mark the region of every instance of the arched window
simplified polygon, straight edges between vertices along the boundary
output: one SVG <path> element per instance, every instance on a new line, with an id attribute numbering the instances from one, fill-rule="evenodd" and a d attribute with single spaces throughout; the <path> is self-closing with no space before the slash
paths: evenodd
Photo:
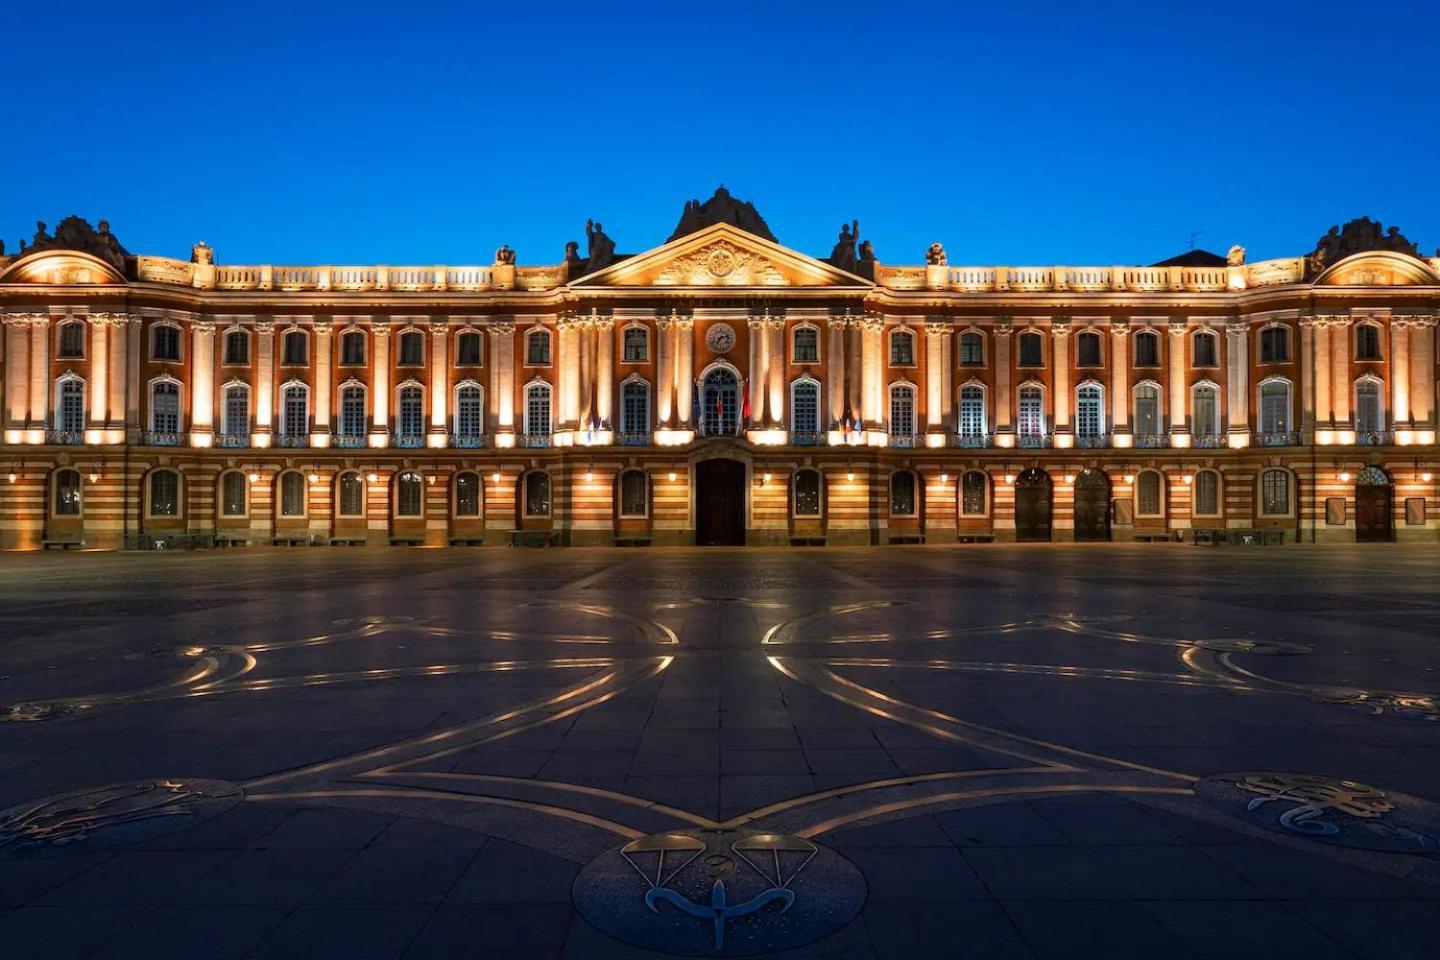
<path id="1" fill-rule="evenodd" d="M 57 355 L 58 359 L 78 359 L 84 357 L 85 339 L 85 323 L 76 321 L 62 323 L 59 329 L 59 341 Z"/>
<path id="2" fill-rule="evenodd" d="M 1134 366 L 1139 367 L 1158 367 L 1160 363 L 1159 335 L 1152 331 L 1140 331 L 1135 336 L 1135 355 Z"/>
<path id="3" fill-rule="evenodd" d="M 793 515 L 798 518 L 812 518 L 821 516 L 822 508 L 822 485 L 820 473 L 813 469 L 801 469 L 795 473 L 792 482 L 792 503 Z"/>
<path id="4" fill-rule="evenodd" d="M 1213 470 L 1203 470 L 1196 474 L 1194 480 L 1194 490 L 1193 513 L 1199 516 L 1218 516 L 1220 512 L 1220 474 Z"/>
<path id="5" fill-rule="evenodd" d="M 1138 436 L 1156 437 L 1163 432 L 1160 404 L 1160 388 L 1154 383 L 1145 383 L 1136 386 L 1134 390 L 1134 411 L 1133 415 L 1134 433 Z"/>
<path id="6" fill-rule="evenodd" d="M 890 366 L 913 366 L 915 362 L 914 335 L 911 331 L 903 329 L 897 329 L 890 334 Z"/>
<path id="7" fill-rule="evenodd" d="M 251 431 L 250 406 L 249 400 L 250 394 L 248 385 L 241 383 L 231 383 L 224 388 L 224 401 L 222 409 L 222 434 L 231 437 L 248 437 Z"/>
<path id="8" fill-rule="evenodd" d="M 1103 387 L 1095 383 L 1085 383 L 1076 388 L 1076 435 L 1080 438 L 1096 440 L 1106 434 L 1106 422 Z"/>
<path id="9" fill-rule="evenodd" d="M 1043 367 L 1043 338 L 1038 332 L 1030 331 L 1019 334 L 1018 340 L 1019 344 L 1018 365 L 1022 367 Z"/>
<path id="10" fill-rule="evenodd" d="M 889 433 L 893 441 L 898 440 L 905 441 L 914 437 L 916 433 L 915 400 L 915 390 L 912 384 L 901 383 L 893 385 L 890 389 L 890 404 Z"/>
<path id="11" fill-rule="evenodd" d="M 629 379 L 624 382 L 621 388 L 621 433 L 629 440 L 637 442 L 647 438 L 650 433 L 649 384 L 642 379 Z"/>
<path id="12" fill-rule="evenodd" d="M 815 363 L 819 361 L 819 329 L 810 325 L 802 325 L 794 328 L 793 335 L 793 362 L 798 364 L 809 363 Z"/>
<path id="13" fill-rule="evenodd" d="M 310 428 L 308 399 L 309 393 L 307 385 L 299 383 L 286 384 L 282 392 L 282 407 L 281 436 L 294 440 L 308 436 Z"/>
<path id="14" fill-rule="evenodd" d="M 410 330 L 400 334 L 398 366 L 424 366 L 424 345 L 425 335 L 417 330 Z"/>
<path id="15" fill-rule="evenodd" d="M 55 416 L 55 429 L 63 433 L 80 434 L 84 431 L 86 414 L 85 403 L 85 382 L 76 376 L 65 376 L 58 383 Z"/>
<path id="16" fill-rule="evenodd" d="M 398 475 L 396 482 L 395 502 L 396 516 L 404 518 L 417 518 L 423 516 L 423 481 L 419 473 L 414 471 L 407 471 Z"/>
<path id="17" fill-rule="evenodd" d="M 180 502 L 181 482 L 179 473 L 169 469 L 159 469 L 152 472 L 149 477 L 148 515 L 154 517 L 178 517 L 180 513 Z"/>
<path id="18" fill-rule="evenodd" d="M 362 385 L 352 383 L 341 388 L 340 399 L 339 436 L 347 438 L 358 438 L 366 436 L 366 388 Z"/>
<path id="19" fill-rule="evenodd" d="M 807 377 L 795 380 L 791 387 L 791 428 L 794 435 L 804 441 L 812 440 L 818 437 L 820 430 L 820 384 L 815 380 Z"/>
<path id="20" fill-rule="evenodd" d="M 454 431 L 457 437 L 466 440 L 477 440 L 483 436 L 485 423 L 484 413 L 483 388 L 474 382 L 466 382 L 457 386 L 455 396 Z"/>
<path id="21" fill-rule="evenodd" d="M 542 382 L 528 384 L 525 390 L 524 432 L 527 437 L 537 438 L 548 437 L 552 434 L 551 411 L 551 389 L 549 384 Z"/>
<path id="22" fill-rule="evenodd" d="M 481 498 L 482 484 L 478 473 L 468 471 L 457 474 L 455 481 L 455 494 L 454 509 L 456 518 L 472 518 L 481 516 Z"/>
<path id="23" fill-rule="evenodd" d="M 1355 430 L 1359 433 L 1378 433 L 1385 429 L 1385 420 L 1380 381 L 1366 376 L 1357 381 L 1355 387 Z"/>
<path id="24" fill-rule="evenodd" d="M 526 365 L 533 366 L 549 366 L 551 362 L 551 344 L 549 331 L 537 329 L 526 334 Z"/>
<path id="25" fill-rule="evenodd" d="M 649 340 L 647 328 L 638 325 L 625 327 L 622 332 L 622 362 L 629 363 L 643 363 L 648 361 L 648 344 Z"/>
<path id="26" fill-rule="evenodd" d="M 1094 332 L 1086 331 L 1078 334 L 1076 340 L 1076 367 L 1091 368 L 1100 367 L 1102 363 L 1101 346 L 1101 336 Z"/>
<path id="27" fill-rule="evenodd" d="M 292 518 L 304 517 L 306 513 L 307 499 L 307 484 L 305 476 L 297 471 L 290 471 L 282 474 L 279 479 L 280 507 L 280 516 Z"/>
<path id="28" fill-rule="evenodd" d="M 1260 385 L 1260 433 L 1272 435 L 1282 435 L 1289 432 L 1291 419 L 1290 384 L 1283 380 L 1267 380 Z"/>
<path id="29" fill-rule="evenodd" d="M 360 330 L 350 330 L 341 335 L 341 365 L 348 366 L 363 366 L 366 361 L 366 334 Z"/>
<path id="30" fill-rule="evenodd" d="M 341 474 L 337 480 L 338 492 L 338 516 L 342 518 L 357 518 L 365 516 L 365 483 L 360 473 L 351 471 Z"/>
<path id="31" fill-rule="evenodd" d="M 79 517 L 82 511 L 82 479 L 79 471 L 72 468 L 66 468 L 55 472 L 52 479 L 53 491 L 53 512 L 56 517 Z"/>
<path id="32" fill-rule="evenodd" d="M 250 361 L 249 353 L 250 341 L 248 333 L 242 329 L 233 329 L 226 333 L 224 344 L 223 364 L 228 365 L 248 365 Z"/>
<path id="33" fill-rule="evenodd" d="M 246 475 L 238 470 L 233 470 L 222 474 L 220 487 L 221 513 L 222 517 L 245 517 L 248 512 L 248 484 Z"/>
<path id="34" fill-rule="evenodd" d="M 180 361 L 180 328 L 170 324 L 157 324 L 152 329 L 152 359 L 159 361 Z"/>
<path id="35" fill-rule="evenodd" d="M 643 518 L 649 515 L 649 477 L 644 471 L 631 469 L 620 474 L 620 517 L 625 518 Z"/>
<path id="36" fill-rule="evenodd" d="M 1045 436 L 1044 393 L 1042 387 L 1034 383 L 1021 386 L 1018 392 L 1019 403 L 1018 436 L 1025 438 L 1039 438 Z"/>
<path id="37" fill-rule="evenodd" d="M 1162 496 L 1162 476 L 1155 470 L 1145 470 L 1138 475 L 1136 485 L 1136 503 L 1137 515 L 1147 517 L 1161 516 L 1163 503 Z"/>
<path id="38" fill-rule="evenodd" d="M 472 331 L 458 333 L 456 340 L 456 366 L 478 366 L 482 364 L 482 337 L 480 333 Z"/>
<path id="39" fill-rule="evenodd" d="M 283 365 L 302 366 L 308 364 L 308 336 L 303 330 L 293 329 L 286 332 L 283 338 L 283 352 L 282 361 Z"/>
<path id="40" fill-rule="evenodd" d="M 424 389 L 416 383 L 399 387 L 397 399 L 397 409 L 395 426 L 397 438 L 403 441 L 417 441 L 423 438 L 425 432 L 424 413 Z"/>
<path id="41" fill-rule="evenodd" d="M 972 470 L 964 472 L 961 481 L 961 515 L 976 517 L 986 515 L 989 483 L 987 475 L 980 471 Z"/>
<path id="42" fill-rule="evenodd" d="M 1262 472 L 1260 480 L 1261 496 L 1261 514 L 1265 516 L 1284 516 L 1291 513 L 1290 476 L 1287 471 L 1280 469 L 1269 469 Z"/>
<path id="43" fill-rule="evenodd" d="M 968 332 L 961 334 L 959 340 L 959 363 L 963 366 L 983 366 L 985 362 L 984 353 L 984 340 L 983 335 L 977 332 Z"/>
<path id="44" fill-rule="evenodd" d="M 959 397 L 959 416 L 958 423 L 960 436 L 975 439 L 984 438 L 987 433 L 987 422 L 985 388 L 978 384 L 968 384 L 961 387 Z"/>
<path id="45" fill-rule="evenodd" d="M 1192 335 L 1192 366 L 1199 368 L 1213 368 L 1218 366 L 1217 337 L 1212 333 L 1204 331 L 1198 331 Z"/>
<path id="46" fill-rule="evenodd" d="M 542 471 L 532 471 L 525 476 L 524 485 L 524 509 L 526 517 L 535 518 L 549 517 L 551 512 L 551 483 L 549 475 Z"/>
<path id="47" fill-rule="evenodd" d="M 1377 361 L 1381 359 L 1380 329 L 1376 325 L 1369 323 L 1361 323 L 1355 327 L 1355 361 Z"/>
<path id="48" fill-rule="evenodd" d="M 161 380 L 153 383 L 151 390 L 151 431 L 157 434 L 174 435 L 180 431 L 180 395 L 178 382 L 171 380 Z"/>
<path id="49" fill-rule="evenodd" d="M 906 470 L 892 474 L 890 485 L 890 517 L 911 517 L 917 515 L 916 478 L 913 472 Z"/>
<path id="50" fill-rule="evenodd" d="M 1219 393 L 1217 385 L 1207 382 L 1196 383 L 1192 390 L 1191 415 L 1191 431 L 1194 437 L 1215 437 L 1219 435 L 1220 426 L 1219 415 Z"/>
<path id="51" fill-rule="evenodd" d="M 741 411 L 738 380 L 730 368 L 716 367 L 704 376 L 701 400 L 703 434 L 707 436 L 735 434 L 739 432 Z"/>
<path id="52" fill-rule="evenodd" d="M 1264 327 L 1259 331 L 1260 345 L 1260 363 L 1281 363 L 1288 362 L 1290 358 L 1289 337 L 1289 328 L 1279 325 Z"/>

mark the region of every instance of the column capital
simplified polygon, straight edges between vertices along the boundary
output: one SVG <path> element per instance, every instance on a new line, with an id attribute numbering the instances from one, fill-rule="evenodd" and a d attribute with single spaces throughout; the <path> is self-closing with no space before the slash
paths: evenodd
<path id="1" fill-rule="evenodd" d="M 747 325 L 749 329 L 758 331 L 764 329 L 767 322 L 766 318 L 762 316 L 752 316 L 747 319 Z"/>
<path id="2" fill-rule="evenodd" d="M 1126 337 L 1130 331 L 1130 321 L 1125 318 L 1112 318 L 1109 322 L 1111 334 L 1116 337 Z"/>
<path id="3" fill-rule="evenodd" d="M 606 331 L 614 330 L 615 322 L 613 316 L 607 315 L 600 315 L 595 317 L 593 323 L 597 330 Z"/>
<path id="4" fill-rule="evenodd" d="M 196 333 L 202 335 L 213 335 L 215 330 L 215 321 L 211 318 L 206 317 L 202 318 L 197 318 L 191 321 L 192 330 Z"/>
<path id="5" fill-rule="evenodd" d="M 1052 335 L 1058 338 L 1068 336 L 1071 331 L 1072 323 L 1071 318 L 1067 316 L 1055 316 L 1051 318 L 1051 329 Z"/>
<path id="6" fill-rule="evenodd" d="M 1232 320 L 1226 320 L 1226 329 L 1228 334 L 1232 336 L 1242 336 L 1247 335 L 1250 325 L 1248 320 Z"/>
<path id="7" fill-rule="evenodd" d="M 443 338 L 449 333 L 449 323 L 447 319 L 435 319 L 430 322 L 430 331 L 433 337 Z"/>
<path id="8" fill-rule="evenodd" d="M 32 312 L 5 313 L 3 320 L 4 326 L 25 327 L 44 324 L 48 315 Z"/>
<path id="9" fill-rule="evenodd" d="M 485 325 L 485 328 L 494 336 L 500 337 L 505 336 L 513 336 L 517 325 L 512 321 L 493 321 Z"/>
<path id="10" fill-rule="evenodd" d="M 389 320 L 372 320 L 371 325 L 371 331 L 373 336 L 378 337 L 388 337 L 392 331 Z"/>
<path id="11" fill-rule="evenodd" d="M 329 316 L 318 316 L 312 319 L 312 325 L 316 333 L 322 335 L 327 335 L 331 333 L 334 326 L 333 319 Z"/>
<path id="12" fill-rule="evenodd" d="M 1014 322 L 1013 317 L 1009 315 L 1002 315 L 994 318 L 992 322 L 992 329 L 998 335 L 1004 335 L 1008 336 L 1013 330 Z"/>
<path id="13" fill-rule="evenodd" d="M 668 331 L 677 320 L 678 318 L 673 315 L 671 316 L 658 316 L 655 321 L 657 329 L 661 331 Z"/>
<path id="14" fill-rule="evenodd" d="M 1188 321 L 1183 319 L 1171 319 L 1168 323 L 1168 327 L 1169 333 L 1173 336 L 1181 336 L 1188 332 L 1189 326 Z"/>
<path id="15" fill-rule="evenodd" d="M 265 317 L 256 317 L 254 320 L 254 326 L 257 332 L 263 336 L 268 336 L 273 334 L 275 324 L 273 318 Z"/>

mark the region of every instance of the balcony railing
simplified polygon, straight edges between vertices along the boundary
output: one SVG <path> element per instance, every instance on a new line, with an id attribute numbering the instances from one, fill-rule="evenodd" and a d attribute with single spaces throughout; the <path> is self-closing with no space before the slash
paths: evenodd
<path id="1" fill-rule="evenodd" d="M 1393 443 L 1394 433 L 1387 431 L 1356 432 L 1355 445 L 1374 446 L 1389 445 Z"/>
<path id="2" fill-rule="evenodd" d="M 527 434 L 522 434 L 517 437 L 518 446 L 526 448 L 548 448 L 554 446 L 554 439 L 552 435 L 548 434 L 539 434 L 535 435 Z"/>
<path id="3" fill-rule="evenodd" d="M 1165 434 L 1135 434 L 1133 440 L 1133 446 L 1139 448 L 1164 448 L 1169 446 L 1169 436 Z"/>
<path id="4" fill-rule="evenodd" d="M 351 449 L 367 447 L 369 438 L 365 435 L 337 434 L 332 437 L 332 444 L 334 447 Z"/>
<path id="5" fill-rule="evenodd" d="M 791 431 L 790 436 L 790 443 L 794 446 L 810 446 L 825 445 L 827 441 L 827 434 L 817 431 Z"/>
<path id="6" fill-rule="evenodd" d="M 1192 447 L 1203 449 L 1212 449 L 1223 448 L 1228 445 L 1228 438 L 1222 434 L 1208 434 L 1204 435 L 1193 435 L 1191 443 Z"/>
<path id="7" fill-rule="evenodd" d="M 1293 431 L 1260 432 L 1256 436 L 1256 446 L 1272 447 L 1295 446 L 1300 444 L 1300 436 L 1298 432 Z"/>
<path id="8" fill-rule="evenodd" d="M 1016 447 L 1024 449 L 1039 449 L 1053 447 L 1053 435 L 1047 434 L 1019 434 L 1016 438 Z"/>
<path id="9" fill-rule="evenodd" d="M 483 435 L 476 436 L 451 434 L 449 438 L 449 446 L 453 448 L 464 449 L 478 449 L 487 446 L 486 439 Z"/>
<path id="10" fill-rule="evenodd" d="M 175 432 L 149 430 L 141 432 L 140 443 L 144 445 L 155 446 L 179 446 L 182 442 L 182 434 Z"/>
<path id="11" fill-rule="evenodd" d="M 237 449 L 248 448 L 252 445 L 251 435 L 247 433 L 245 434 L 216 434 L 214 440 L 214 445 L 223 448 L 233 448 Z"/>
<path id="12" fill-rule="evenodd" d="M 1093 449 L 1108 448 L 1111 444 L 1111 438 L 1109 434 L 1077 434 L 1075 438 L 1075 446 L 1084 449 Z"/>
<path id="13" fill-rule="evenodd" d="M 991 447 L 991 435 L 987 433 L 977 434 L 958 434 L 953 437 L 953 445 L 960 448 L 971 449 L 981 449 Z"/>
<path id="14" fill-rule="evenodd" d="M 917 446 L 917 437 L 914 435 L 904 435 L 891 433 L 889 437 L 890 446 L 894 448 L 913 448 Z"/>
<path id="15" fill-rule="evenodd" d="M 391 446 L 398 448 L 410 448 L 410 449 L 423 447 L 425 443 L 425 438 L 424 434 L 402 435 L 396 434 L 391 439 Z"/>
<path id="16" fill-rule="evenodd" d="M 281 434 L 276 436 L 274 440 L 275 446 L 285 448 L 302 448 L 310 446 L 310 437 L 308 431 L 307 433 L 294 435 L 288 434 Z"/>
<path id="17" fill-rule="evenodd" d="M 616 445 L 625 446 L 648 446 L 652 445 L 652 434 L 648 432 L 622 432 L 614 435 L 614 441 Z"/>
<path id="18" fill-rule="evenodd" d="M 50 444 L 65 445 L 77 445 L 85 443 L 84 432 L 80 430 L 49 430 L 46 434 L 46 442 Z"/>

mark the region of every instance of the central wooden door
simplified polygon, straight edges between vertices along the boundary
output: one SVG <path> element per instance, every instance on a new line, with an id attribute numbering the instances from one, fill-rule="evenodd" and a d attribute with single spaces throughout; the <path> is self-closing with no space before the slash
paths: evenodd
<path id="1" fill-rule="evenodd" d="M 1387 542 L 1393 539 L 1393 499 L 1392 486 L 1364 485 L 1356 487 L 1356 542 Z"/>
<path id="2" fill-rule="evenodd" d="M 1076 479 L 1074 487 L 1074 535 L 1076 541 L 1108 541 L 1110 537 L 1110 487 L 1108 479 L 1101 471 L 1092 469 L 1081 472 Z"/>
<path id="3" fill-rule="evenodd" d="M 696 468 L 696 545 L 745 545 L 745 465 L 738 461 L 726 459 L 713 459 L 700 462 Z"/>
<path id="4" fill-rule="evenodd" d="M 1015 520 L 1017 541 L 1026 542 L 1049 541 L 1051 536 L 1052 492 L 1050 479 L 1044 471 L 1032 467 L 1018 477 L 1015 486 Z"/>

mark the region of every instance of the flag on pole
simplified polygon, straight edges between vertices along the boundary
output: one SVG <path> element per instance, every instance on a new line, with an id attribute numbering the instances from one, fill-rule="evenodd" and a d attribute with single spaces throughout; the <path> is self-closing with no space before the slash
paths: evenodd
<path id="1" fill-rule="evenodd" d="M 692 394 L 692 410 L 691 412 L 693 428 L 699 433 L 703 433 L 702 414 L 702 399 L 703 385 L 701 381 L 697 381 L 695 388 Z"/>
<path id="2" fill-rule="evenodd" d="M 742 419 L 747 422 L 751 419 L 751 405 L 749 380 L 747 379 L 742 382 L 743 384 L 742 388 L 743 392 L 742 397 Z"/>

